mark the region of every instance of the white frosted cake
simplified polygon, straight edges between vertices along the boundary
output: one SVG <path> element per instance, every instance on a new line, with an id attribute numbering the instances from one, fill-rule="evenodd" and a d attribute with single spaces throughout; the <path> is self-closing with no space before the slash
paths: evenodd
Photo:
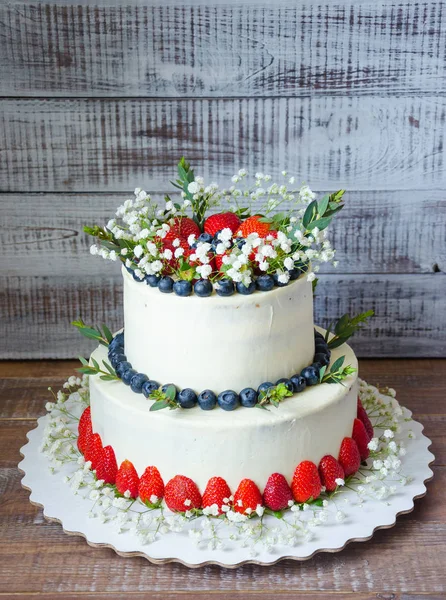
<path id="1" fill-rule="evenodd" d="M 98 240 L 91 253 L 122 263 L 124 318 L 123 329 L 116 334 L 75 322 L 83 334 L 101 342 L 82 369 L 90 376 L 90 405 L 80 419 L 78 446 L 98 478 L 115 487 L 117 494 L 139 499 L 153 509 L 165 503 L 170 510 L 193 514 L 263 514 L 263 510 L 283 511 L 296 503 L 315 502 L 321 493 L 332 493 L 359 469 L 360 461 L 366 459 L 373 430 L 358 398 L 357 359 L 346 341 L 369 314 L 351 318 L 345 314 L 325 331 L 313 326 L 313 294 L 319 262 L 333 262 L 334 252 L 325 232 L 334 215 L 342 208 L 343 190 L 317 200 L 307 185 L 292 193 L 285 184 L 269 184 L 269 177 L 257 172 L 253 187 L 247 192 L 235 187 L 220 191 L 216 183 L 206 186 L 183 159 L 178 165 L 180 204 L 166 196 L 163 210 L 141 189 L 135 190 L 135 199 L 124 202 L 107 226 L 84 229 Z M 232 206 L 208 216 L 208 210 L 226 203 Z M 241 170 L 232 182 L 244 181 L 246 173 Z M 292 208 L 278 213 L 277 207 L 283 203 Z"/>

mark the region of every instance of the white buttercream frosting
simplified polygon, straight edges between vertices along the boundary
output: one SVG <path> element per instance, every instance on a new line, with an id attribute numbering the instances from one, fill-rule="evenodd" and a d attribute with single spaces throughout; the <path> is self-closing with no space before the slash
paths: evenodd
<path id="1" fill-rule="evenodd" d="M 118 463 L 129 458 L 141 476 L 146 466 L 153 465 L 158 467 L 165 482 L 178 473 L 192 478 L 202 491 L 211 476 L 221 476 L 226 480 L 233 492 L 244 477 L 252 478 L 262 489 L 270 474 L 280 472 L 290 481 L 295 468 L 301 460 L 310 460 L 317 464 L 326 453 L 337 457 L 342 439 L 351 435 L 353 420 L 356 416 L 357 390 L 357 373 L 347 378 L 342 384 L 319 384 L 287 399 L 277 408 L 271 406 L 268 410 L 241 407 L 232 412 L 226 412 L 217 407 L 211 411 L 203 411 L 198 407 L 187 409 L 149 411 L 152 401 L 132 391 L 120 381 L 103 381 L 97 376 L 90 377 L 90 393 L 93 429 L 100 434 L 104 445 L 110 444 L 114 448 Z M 345 344 L 333 352 L 332 361 L 345 354 L 345 363 L 357 368 L 357 360 L 351 348 Z M 99 362 L 108 357 L 105 348 L 99 347 L 92 355 Z M 176 380 L 178 375 L 172 362 L 166 380 Z M 197 366 L 188 370 L 199 382 L 201 367 Z M 186 299 L 179 298 L 178 306 Z M 254 342 L 248 339 L 247 344 L 252 346 Z"/>
<path id="2" fill-rule="evenodd" d="M 257 388 L 262 382 L 269 381 L 275 383 L 279 378 L 292 376 L 313 362 L 314 348 L 312 286 L 304 276 L 284 287 L 267 292 L 257 292 L 248 296 L 237 294 L 225 298 L 214 295 L 207 298 L 195 296 L 179 297 L 174 294 L 163 294 L 157 289 L 136 281 L 123 269 L 124 291 L 125 353 L 134 368 L 162 384 L 173 383 L 182 388 L 192 388 L 198 393 L 205 389 L 210 389 L 217 393 L 229 389 L 239 392 L 246 387 Z"/>

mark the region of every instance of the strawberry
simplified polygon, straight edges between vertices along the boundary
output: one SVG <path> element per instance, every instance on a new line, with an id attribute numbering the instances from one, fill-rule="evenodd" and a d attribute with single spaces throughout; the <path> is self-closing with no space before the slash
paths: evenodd
<path id="1" fill-rule="evenodd" d="M 164 483 L 158 470 L 155 466 L 148 466 L 145 470 L 140 479 L 138 492 L 141 501 L 149 506 L 158 505 L 164 495 Z M 152 497 L 155 496 L 156 500 Z"/>
<path id="2" fill-rule="evenodd" d="M 275 511 L 281 511 L 288 507 L 288 503 L 293 500 L 293 494 L 284 476 L 278 473 L 274 473 L 269 477 L 263 493 L 263 498 L 265 506 Z"/>
<path id="3" fill-rule="evenodd" d="M 250 514 L 257 509 L 258 505 L 262 506 L 263 504 L 262 497 L 258 487 L 251 479 L 243 479 L 240 483 L 234 495 L 234 511 L 244 514 Z"/>
<path id="4" fill-rule="evenodd" d="M 195 235 L 196 239 L 200 236 L 201 232 L 199 227 L 191 218 L 187 217 L 176 217 L 169 223 L 170 229 L 164 239 L 164 240 L 168 241 L 172 241 L 178 238 L 187 241 L 187 238 L 191 235 Z"/>
<path id="5" fill-rule="evenodd" d="M 91 413 L 90 407 L 87 407 L 83 412 L 79 420 L 78 429 L 78 440 L 77 442 L 78 448 L 83 455 L 87 445 L 87 442 L 91 436 L 92 432 Z"/>
<path id="6" fill-rule="evenodd" d="M 368 447 L 369 437 L 364 424 L 360 419 L 356 418 L 354 421 L 353 426 L 352 437 L 356 443 L 360 454 L 361 460 L 366 460 L 369 456 L 370 452 Z"/>
<path id="7" fill-rule="evenodd" d="M 128 491 L 131 498 L 136 498 L 138 494 L 139 477 L 132 463 L 128 460 L 124 460 L 121 464 L 118 470 L 116 477 L 116 487 L 118 492 L 123 495 Z"/>
<path id="8" fill-rule="evenodd" d="M 99 480 L 103 480 L 107 484 L 115 484 L 118 469 L 115 454 L 113 448 L 109 445 L 104 447 L 99 459 L 96 465 L 96 478 Z"/>
<path id="9" fill-rule="evenodd" d="M 369 418 L 367 413 L 362 404 L 358 396 L 357 403 L 357 418 L 362 421 L 364 425 L 369 439 L 367 440 L 370 441 L 373 437 L 374 433 L 373 426 Z"/>
<path id="10" fill-rule="evenodd" d="M 183 512 L 193 509 L 197 509 L 201 507 L 202 499 L 199 491 L 195 483 L 189 478 L 182 475 L 176 475 L 166 484 L 164 497 L 169 510 Z"/>
<path id="11" fill-rule="evenodd" d="M 245 220 L 241 225 L 237 231 L 236 236 L 246 238 L 249 234 L 254 233 L 258 233 L 259 237 L 264 238 L 270 233 L 271 225 L 268 223 L 264 223 L 260 221 L 261 217 L 257 215 L 254 215 Z"/>
<path id="12" fill-rule="evenodd" d="M 339 463 L 334 457 L 330 455 L 326 455 L 320 461 L 318 469 L 321 482 L 328 492 L 333 492 L 337 486 L 336 479 L 344 479 L 345 475 L 342 467 Z"/>
<path id="13" fill-rule="evenodd" d="M 340 464 L 344 470 L 345 476 L 348 477 L 358 471 L 360 464 L 361 460 L 359 451 L 356 442 L 351 438 L 345 437 L 342 442 L 339 454 L 338 460 Z"/>
<path id="14" fill-rule="evenodd" d="M 97 465 L 101 459 L 103 451 L 103 447 L 100 435 L 97 433 L 93 433 L 89 439 L 85 452 L 84 457 L 86 461 L 91 461 L 91 469 L 95 470 Z"/>
<path id="15" fill-rule="evenodd" d="M 224 513 L 221 509 L 222 506 L 228 503 L 231 493 L 228 485 L 224 479 L 220 477 L 212 477 L 207 484 L 203 496 L 203 508 L 216 504 L 218 508 L 218 514 Z"/>
<path id="16" fill-rule="evenodd" d="M 315 499 L 318 498 L 321 492 L 321 483 L 317 467 L 312 461 L 304 460 L 296 468 L 294 474 L 291 487 L 294 498 L 298 503 L 304 503 L 311 499 Z"/>
<path id="17" fill-rule="evenodd" d="M 205 220 L 204 225 L 204 231 L 210 235 L 214 236 L 223 229 L 228 228 L 234 233 L 237 229 L 241 223 L 240 218 L 235 214 L 231 212 L 224 213 L 220 213 L 212 215 Z"/>

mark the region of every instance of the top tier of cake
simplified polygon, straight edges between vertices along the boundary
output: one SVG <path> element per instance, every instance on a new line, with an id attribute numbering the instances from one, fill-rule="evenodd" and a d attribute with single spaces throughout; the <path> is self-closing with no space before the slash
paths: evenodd
<path id="1" fill-rule="evenodd" d="M 124 293 L 125 353 L 134 368 L 162 384 L 173 383 L 180 388 L 191 388 L 198 393 L 208 388 L 217 393 L 229 389 L 239 392 L 246 387 L 257 388 L 261 383 L 290 377 L 312 363 L 314 351 L 312 286 L 304 276 L 284 287 L 280 287 L 268 292 L 259 292 L 246 296 L 238 294 L 226 298 L 213 295 L 205 299 L 196 296 L 180 297 L 173 294 L 163 294 L 157 289 L 136 281 L 123 268 Z"/>

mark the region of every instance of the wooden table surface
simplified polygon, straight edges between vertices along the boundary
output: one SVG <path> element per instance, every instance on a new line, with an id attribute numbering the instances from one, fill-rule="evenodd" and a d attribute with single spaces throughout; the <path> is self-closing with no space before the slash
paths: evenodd
<path id="1" fill-rule="evenodd" d="M 446 486 L 446 382 L 446 359 L 405 360 L 364 360 L 360 362 L 361 376 L 373 384 L 393 386 L 397 391 L 397 397 L 425 426 L 426 435 L 433 441 L 432 450 L 436 457 L 434 464 L 435 478 L 429 483 L 427 496 L 417 502 L 414 512 L 399 518 L 394 528 L 377 532 L 370 542 L 350 544 L 342 553 L 320 554 L 305 562 L 283 561 L 272 567 L 249 565 L 233 570 L 210 566 L 195 571 L 177 564 L 155 566 L 142 558 L 121 558 L 109 549 L 90 548 L 82 538 L 65 535 L 58 524 L 46 522 L 40 509 L 28 503 L 28 492 L 22 489 L 17 465 L 20 460 L 19 449 L 25 444 L 27 432 L 34 427 L 36 418 L 44 413 L 44 404 L 49 400 L 47 386 L 58 388 L 78 364 L 65 361 L 7 362 L 0 363 L 0 563 L 0 598 L 36 597 L 40 599 L 86 600 L 95 597 L 172 600 L 170 599 L 243 598 L 253 600 L 310 598 L 316 600 L 335 598 L 427 600 L 446 597 L 446 503 L 442 495 Z"/>

